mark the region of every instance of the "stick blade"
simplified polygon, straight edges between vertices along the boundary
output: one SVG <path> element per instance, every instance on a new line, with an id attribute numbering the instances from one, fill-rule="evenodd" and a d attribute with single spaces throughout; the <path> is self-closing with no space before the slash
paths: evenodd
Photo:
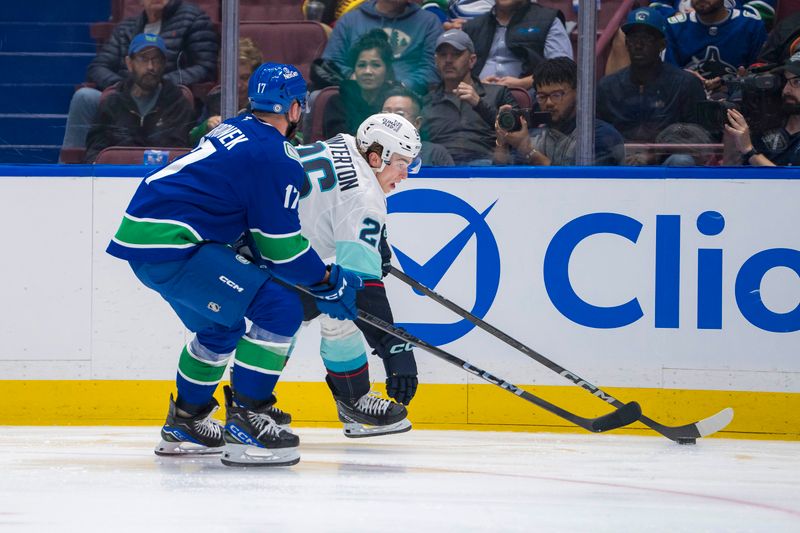
<path id="1" fill-rule="evenodd" d="M 712 416 L 695 423 L 698 432 L 701 437 L 705 437 L 721 430 L 728 426 L 733 419 L 734 416 L 734 412 L 732 408 L 726 408 Z"/>
<path id="2" fill-rule="evenodd" d="M 626 404 L 614 411 L 593 420 L 591 426 L 592 431 L 597 432 L 603 432 L 619 428 L 630 424 L 637 421 L 642 415 L 641 407 L 637 402 L 633 401 Z"/>

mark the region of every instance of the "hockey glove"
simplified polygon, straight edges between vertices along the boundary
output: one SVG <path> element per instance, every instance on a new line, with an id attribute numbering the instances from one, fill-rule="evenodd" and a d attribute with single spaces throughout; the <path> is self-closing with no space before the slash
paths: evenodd
<path id="1" fill-rule="evenodd" d="M 383 360 L 386 373 L 386 390 L 388 395 L 398 403 L 408 405 L 415 395 L 418 386 L 417 369 L 414 355 L 411 345 L 402 340 L 387 335 L 381 342 L 385 356 Z"/>
<path id="2" fill-rule="evenodd" d="M 357 318 L 358 310 L 356 306 L 356 293 L 363 288 L 363 281 L 358 275 L 333 263 L 329 268 L 329 278 L 327 282 L 310 286 L 309 289 L 317 299 L 316 303 L 319 310 L 335 319 L 344 320 L 353 320 Z"/>

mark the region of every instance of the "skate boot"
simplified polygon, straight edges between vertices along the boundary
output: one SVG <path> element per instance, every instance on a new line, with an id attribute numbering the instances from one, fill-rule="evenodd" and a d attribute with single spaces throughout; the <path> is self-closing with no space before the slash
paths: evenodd
<path id="1" fill-rule="evenodd" d="M 292 420 L 292 415 L 284 411 L 275 406 L 277 399 L 275 395 L 272 395 L 267 401 L 265 405 L 267 414 L 280 426 L 284 429 L 291 432 L 291 428 L 289 426 Z"/>
<path id="2" fill-rule="evenodd" d="M 351 438 L 359 438 L 407 432 L 412 429 L 411 423 L 407 418 L 407 411 L 405 407 L 390 400 L 381 398 L 378 394 L 372 391 L 356 399 L 338 396 L 328 380 L 329 386 L 334 393 L 339 419 L 344 425 L 343 431 L 345 436 Z"/>
<path id="3" fill-rule="evenodd" d="M 211 417 L 220 406 L 214 398 L 202 412 L 192 416 L 183 416 L 179 413 L 172 395 L 170 395 L 170 403 L 167 419 L 161 430 L 162 441 L 154 449 L 156 455 L 163 456 L 198 455 L 218 454 L 222 452 L 225 443 L 222 434 L 223 429 L 221 423 Z"/>
<path id="4" fill-rule="evenodd" d="M 276 423 L 270 414 L 273 405 L 268 401 L 257 407 L 252 409 L 237 406 L 234 401 L 234 392 L 226 385 L 224 389 L 227 414 L 224 435 L 225 444 L 221 460 L 226 466 L 290 466 L 298 463 L 300 458 L 298 449 L 299 438 Z"/>

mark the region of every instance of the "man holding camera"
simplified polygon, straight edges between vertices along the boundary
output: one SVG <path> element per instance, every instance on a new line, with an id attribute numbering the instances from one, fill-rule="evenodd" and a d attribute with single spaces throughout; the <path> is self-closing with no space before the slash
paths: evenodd
<path id="1" fill-rule="evenodd" d="M 787 117 L 782 128 L 768 131 L 751 140 L 750 127 L 741 112 L 735 109 L 727 110 L 728 122 L 725 126 L 726 133 L 731 136 L 741 157 L 741 164 L 756 166 L 800 166 L 800 53 L 795 53 L 777 72 L 783 74 L 786 83 L 782 92 L 782 108 Z"/>
<path id="2" fill-rule="evenodd" d="M 562 166 L 575 164 L 577 66 L 572 59 L 560 57 L 546 60 L 539 64 L 534 71 L 534 83 L 537 101 L 543 113 L 534 113 L 530 118 L 531 126 L 545 125 L 529 132 L 529 119 L 507 106 L 501 106 L 495 125 L 497 135 L 495 161 L 500 164 L 551 165 Z M 595 124 L 595 165 L 621 165 L 624 158 L 624 139 L 609 123 L 597 120 Z"/>

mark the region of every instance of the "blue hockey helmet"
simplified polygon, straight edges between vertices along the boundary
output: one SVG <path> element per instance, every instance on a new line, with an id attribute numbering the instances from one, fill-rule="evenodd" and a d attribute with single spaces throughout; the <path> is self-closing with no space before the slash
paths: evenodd
<path id="1" fill-rule="evenodd" d="M 248 95 L 252 110 L 280 114 L 288 112 L 292 102 L 296 100 L 304 110 L 306 103 L 307 85 L 302 75 L 297 68 L 289 64 L 266 63 L 259 66 L 251 76 L 248 85 Z"/>

